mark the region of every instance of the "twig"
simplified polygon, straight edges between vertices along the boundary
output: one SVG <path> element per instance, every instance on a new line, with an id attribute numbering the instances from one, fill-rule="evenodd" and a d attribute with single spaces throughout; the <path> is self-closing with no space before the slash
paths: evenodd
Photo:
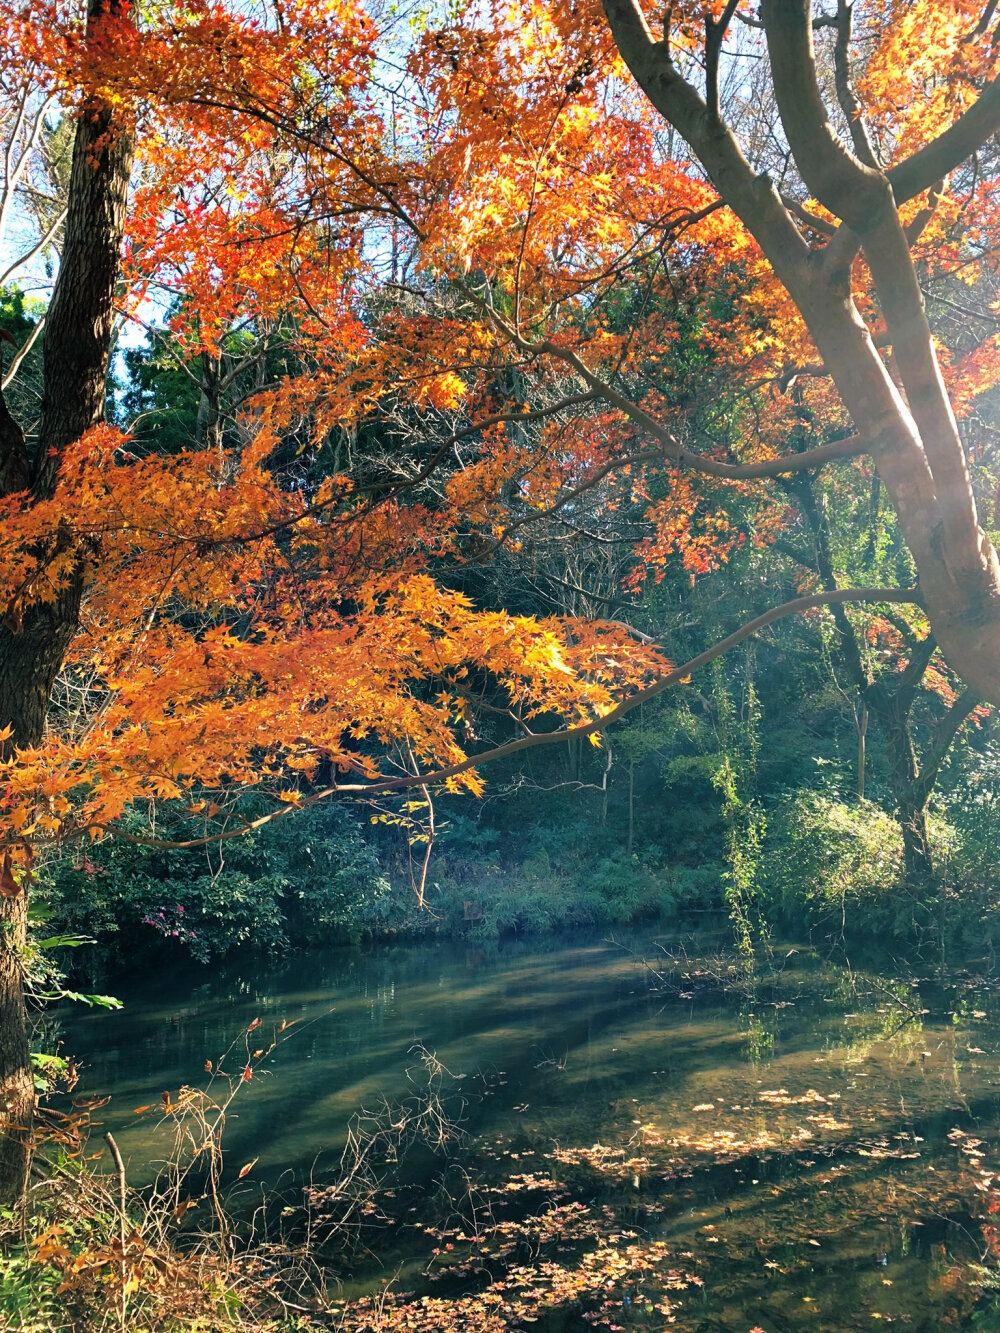
<path id="1" fill-rule="evenodd" d="M 126 1247 L 126 1206 L 127 1194 L 125 1166 L 120 1151 L 112 1134 L 109 1130 L 104 1136 L 110 1151 L 116 1168 L 118 1185 L 118 1211 L 119 1239 L 121 1258 L 120 1322 L 122 1333 L 125 1333 L 127 1326 L 127 1270 Z"/>

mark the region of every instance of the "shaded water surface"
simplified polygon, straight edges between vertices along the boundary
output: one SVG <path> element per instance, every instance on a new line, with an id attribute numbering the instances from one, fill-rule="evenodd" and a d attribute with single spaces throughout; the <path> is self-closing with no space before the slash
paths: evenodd
<path id="1" fill-rule="evenodd" d="M 114 1097 L 99 1118 L 115 1132 L 137 1180 L 167 1151 L 168 1136 L 154 1114 L 133 1111 L 199 1081 L 240 1030 L 260 1018 L 252 1043 L 265 1047 L 284 1020 L 282 1039 L 241 1091 L 225 1129 L 229 1163 L 258 1162 L 240 1188 L 278 1182 L 293 1193 L 309 1175 L 320 1181 L 334 1173 L 347 1126 L 357 1109 L 411 1094 L 418 1046 L 437 1053 L 466 1133 L 460 1165 L 544 1215 L 566 1207 L 565 1246 L 543 1232 L 513 1256 L 523 1264 L 545 1255 L 570 1268 L 591 1244 L 579 1217 L 601 1217 L 605 1247 L 651 1246 L 648 1268 L 609 1288 L 603 1309 L 587 1321 L 566 1315 L 550 1328 L 670 1327 L 703 1331 L 856 1330 L 897 1322 L 910 1329 L 999 1328 L 988 1297 L 975 1296 L 970 1264 L 995 1265 L 990 1228 L 1000 1153 L 1000 1005 L 985 982 L 862 973 L 825 963 L 807 950 L 777 949 L 772 973 L 746 984 L 720 960 L 688 950 L 674 967 L 655 944 L 594 942 L 485 950 L 455 944 L 309 954 L 281 964 L 150 976 L 121 989 L 123 1012 L 68 1017 L 65 1044 L 84 1063 L 83 1091 Z M 389 1274 L 399 1287 L 417 1291 L 481 1289 L 491 1274 L 473 1224 L 454 1224 L 440 1259 L 427 1226 L 442 1164 L 431 1161 L 409 1210 L 422 1224 L 392 1228 L 378 1274 L 359 1262 L 346 1292 L 357 1293 Z M 230 1062 L 237 1071 L 247 1055 L 241 1046 Z"/>

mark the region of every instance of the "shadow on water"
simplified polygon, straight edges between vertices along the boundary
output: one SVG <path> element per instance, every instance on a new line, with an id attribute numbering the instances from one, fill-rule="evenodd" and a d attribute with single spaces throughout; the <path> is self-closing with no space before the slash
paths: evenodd
<path id="1" fill-rule="evenodd" d="M 848 973 L 791 950 L 778 972 L 733 991 L 710 966 L 688 957 L 671 985 L 659 985 L 634 954 L 604 940 L 484 950 L 453 944 L 328 952 L 249 970 L 243 965 L 132 980 L 121 1013 L 67 1016 L 64 1048 L 82 1061 L 84 1091 L 114 1097 L 100 1117 L 120 1142 L 137 1180 L 168 1150 L 155 1116 L 133 1111 L 198 1080 L 239 1031 L 260 1017 L 262 1037 L 282 1020 L 297 1025 L 238 1098 L 225 1133 L 230 1164 L 259 1159 L 250 1180 L 284 1187 L 333 1171 L 352 1115 L 361 1107 L 408 1096 L 415 1044 L 430 1050 L 453 1074 L 468 1136 L 460 1169 L 512 1219 L 563 1207 L 614 1220 L 616 1245 L 648 1244 L 691 1278 L 670 1314 L 671 1327 L 709 1330 L 854 1330 L 894 1321 L 914 1330 L 960 1325 L 975 1304 L 964 1276 L 970 1263 L 992 1261 L 983 1225 L 1000 1167 L 1000 1011 L 989 990 Z M 446 1169 L 432 1152 L 408 1168 L 409 1220 L 386 1233 L 378 1264 L 356 1261 L 350 1291 L 361 1293 L 390 1271 L 409 1288 L 431 1292 L 485 1284 L 496 1273 L 487 1247 L 456 1228 L 448 1263 L 432 1258 L 426 1231 Z M 666 1326 L 638 1279 L 606 1319 L 627 1326 Z M 503 1261 L 535 1259 L 549 1242 L 521 1237 Z M 567 1265 L 593 1241 L 569 1229 L 563 1237 Z M 568 1313 L 549 1328 L 609 1327 Z"/>

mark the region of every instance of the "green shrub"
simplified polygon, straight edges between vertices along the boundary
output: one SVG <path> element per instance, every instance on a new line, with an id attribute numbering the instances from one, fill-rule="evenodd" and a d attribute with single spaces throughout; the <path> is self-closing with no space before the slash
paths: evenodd
<path id="1" fill-rule="evenodd" d="M 412 907 L 407 907 L 409 928 L 417 932 L 428 928 L 428 920 L 442 930 L 466 929 L 473 938 L 494 939 L 503 935 L 542 935 L 562 930 L 616 925 L 659 918 L 673 910 L 675 899 L 669 874 L 621 850 L 589 862 L 584 856 L 554 864 L 543 847 L 533 847 L 523 863 L 503 869 L 449 858 L 449 873 L 438 878 L 427 893 L 431 917 L 422 916 Z"/>
<path id="2" fill-rule="evenodd" d="M 77 863 L 51 867 L 43 884 L 48 910 L 48 930 L 91 936 L 96 943 L 69 961 L 79 967 L 82 954 L 90 971 L 139 962 L 167 945 L 184 949 L 200 962 L 219 957 L 239 946 L 251 945 L 267 950 L 357 937 L 377 924 L 379 904 L 390 888 L 373 853 L 349 813 L 335 806 L 315 806 L 238 838 L 204 849 L 164 849 L 139 846 L 116 838 L 99 845 Z M 168 815 L 157 824 L 163 840 L 190 838 L 190 827 Z M 237 817 L 252 818 L 257 811 L 249 801 Z"/>
<path id="3" fill-rule="evenodd" d="M 768 814 L 762 869 L 763 888 L 771 910 L 787 927 L 821 922 L 839 928 L 859 928 L 876 924 L 896 929 L 901 899 L 897 896 L 903 879 L 902 839 L 898 826 L 881 808 L 869 802 L 847 804 L 821 792 L 799 791 L 784 796 Z"/>
<path id="4" fill-rule="evenodd" d="M 692 865 L 680 863 L 669 868 L 669 897 L 676 911 L 682 915 L 687 912 L 721 912 L 727 909 L 724 896 L 726 867 L 722 862 L 709 860 Z"/>

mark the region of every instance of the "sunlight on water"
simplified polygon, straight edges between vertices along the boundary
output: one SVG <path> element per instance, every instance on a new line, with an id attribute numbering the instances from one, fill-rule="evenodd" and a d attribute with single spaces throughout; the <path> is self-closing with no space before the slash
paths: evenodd
<path id="1" fill-rule="evenodd" d="M 140 1180 L 169 1149 L 156 1112 L 133 1112 L 206 1077 L 204 1070 L 257 1017 L 262 1047 L 281 1021 L 293 1025 L 238 1096 L 225 1134 L 229 1163 L 260 1159 L 243 1187 L 281 1180 L 285 1188 L 334 1169 L 350 1118 L 359 1108 L 406 1097 L 417 1044 L 437 1053 L 462 1101 L 470 1168 L 552 1205 L 611 1209 L 625 1235 L 689 1271 L 690 1282 L 670 1305 L 672 1327 L 710 1330 L 869 1329 L 886 1320 L 930 1330 L 966 1316 L 974 1297 L 964 1275 L 989 1251 L 981 1221 L 991 1203 L 1000 1129 L 1000 1035 L 990 992 L 847 972 L 792 950 L 778 973 L 747 983 L 715 962 L 690 957 L 656 977 L 637 955 L 609 941 L 483 950 L 454 944 L 298 956 L 279 966 L 138 980 L 124 991 L 122 1013 L 66 1016 L 66 1049 L 84 1064 L 83 1091 L 114 1097 L 102 1113 Z M 412 1228 L 407 1241 L 393 1234 L 392 1272 L 426 1280 L 426 1242 Z M 654 1301 L 637 1289 L 622 1327 Z"/>

